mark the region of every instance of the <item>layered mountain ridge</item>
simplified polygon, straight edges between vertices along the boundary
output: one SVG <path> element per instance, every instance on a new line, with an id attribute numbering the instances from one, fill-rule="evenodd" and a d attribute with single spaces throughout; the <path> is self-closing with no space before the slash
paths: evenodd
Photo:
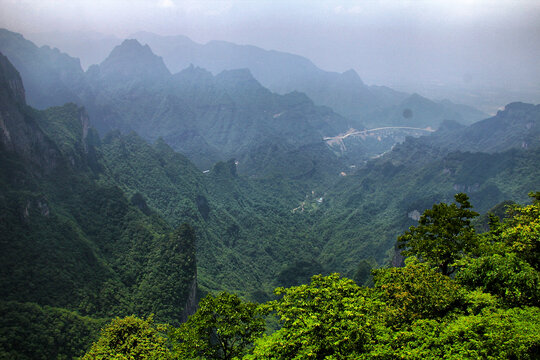
<path id="1" fill-rule="evenodd" d="M 79 82 L 61 81 L 59 74 L 72 75 L 60 65 L 38 59 L 41 66 L 19 73 L 7 58 L 14 57 L 24 65 L 28 54 L 57 54 L 49 48 L 32 47 L 23 38 L 1 32 L 0 43 L 13 53 L 0 58 L 0 310 L 0 356 L 30 358 L 36 353 L 47 353 L 42 358 L 75 357 L 87 348 L 102 322 L 115 316 L 155 314 L 157 320 L 176 324 L 194 309 L 197 293 L 227 290 L 254 301 L 267 301 L 276 286 L 289 286 L 307 282 L 314 273 L 339 272 L 354 279 L 361 264 L 378 267 L 398 259 L 395 246 L 396 237 L 416 222 L 423 210 L 440 201 L 450 202 L 456 192 L 467 191 L 477 211 L 485 212 L 504 200 L 526 201 L 527 192 L 540 188 L 539 106 L 513 102 L 495 116 L 466 126 L 437 115 L 440 104 L 413 94 L 387 110 L 389 127 L 349 130 L 355 124 L 326 107 L 317 106 L 305 93 L 294 91 L 280 96 L 263 87 L 249 69 L 225 70 L 216 75 L 193 65 L 171 76 L 160 57 L 134 39 L 125 41 L 104 61 L 85 72 L 75 71 Z M 430 136 L 403 137 L 403 144 L 393 145 L 393 137 L 373 160 L 365 148 L 351 164 L 351 133 L 382 144 L 384 131 L 406 127 L 391 120 L 396 116 L 406 119 L 410 131 L 430 132 Z M 38 94 L 43 102 L 75 98 L 77 102 L 36 111 L 24 102 Z M 338 152 L 322 140 L 326 137 L 341 139 L 346 151 Z M 355 85 L 362 81 L 356 73 L 348 72 L 341 81 Z M 44 91 L 54 84 L 69 90 L 69 96 Z M 43 84 L 24 91 L 23 75 Z M 429 118 L 442 126 L 427 129 Z M 12 332 L 11 328 L 22 329 L 24 335 Z"/>
<path id="2" fill-rule="evenodd" d="M 342 73 L 325 71 L 315 66 L 310 60 L 300 56 L 272 50 L 266 50 L 250 45 L 240 45 L 223 41 L 211 41 L 205 44 L 199 44 L 184 36 L 161 36 L 146 32 L 141 32 L 130 35 L 143 43 L 149 44 L 156 53 L 163 57 L 166 64 L 173 73 L 192 64 L 205 68 L 214 73 L 240 67 L 249 69 L 260 83 L 271 90 L 282 94 L 294 91 L 305 92 L 316 104 L 330 107 L 353 122 L 353 127 L 376 123 L 380 111 L 386 108 L 399 105 L 409 95 L 383 86 L 369 86 L 364 83 L 356 71 L 351 69 Z M 447 101 L 441 101 L 439 112 L 444 112 L 445 106 L 460 116 L 450 118 L 468 124 L 486 117 L 483 113 L 470 107 L 459 105 L 455 106 Z M 394 117 L 394 121 L 399 121 L 401 117 Z"/>
<path id="3" fill-rule="evenodd" d="M 280 95 L 274 94 L 259 84 L 247 69 L 224 71 L 215 76 L 199 68 L 189 67 L 173 76 L 149 77 L 139 74 L 139 68 L 148 73 L 164 73 L 164 67 L 157 56 L 152 55 L 153 62 L 147 62 L 150 50 L 132 39 L 117 47 L 103 63 L 90 69 L 87 74 L 92 93 L 87 102 L 91 117 L 95 119 L 96 127 L 103 131 L 117 129 L 124 131 L 135 131 L 151 141 L 161 137 L 176 150 L 185 154 L 201 168 L 208 168 L 216 161 L 235 158 L 240 162 L 239 171 L 255 174 L 250 156 L 254 147 L 260 147 L 267 143 L 278 144 L 279 149 L 286 152 L 297 151 L 306 145 L 319 144 L 321 151 L 326 152 L 322 139 L 323 135 L 337 133 L 348 126 L 347 120 L 326 108 L 316 107 L 310 99 L 299 93 Z M 122 68 L 122 82 L 114 77 L 101 76 L 105 72 L 120 73 Z M 269 168 L 264 174 L 276 171 Z"/>
<path id="4" fill-rule="evenodd" d="M 436 127 L 444 120 L 450 119 L 466 122 L 481 115 L 475 110 L 445 102 L 437 103 L 416 95 L 408 96 L 384 87 L 366 86 L 354 69 L 341 74 L 322 71 L 303 57 L 222 42 L 210 42 L 205 50 L 185 37 L 163 38 L 145 35 L 152 48 L 131 38 L 118 45 L 101 64 L 91 66 L 85 73 L 78 67 L 70 66 L 70 71 L 52 77 L 47 74 L 58 74 L 57 65 L 44 62 L 30 71 L 24 67 L 25 63 L 60 53 L 47 47 L 38 48 L 17 34 L 3 30 L 0 39 L 0 50 L 17 59 L 23 67 L 22 76 L 31 84 L 29 100 L 32 105 L 58 105 L 71 101 L 86 107 L 94 125 L 102 135 L 111 130 L 135 131 L 151 142 L 161 137 L 176 150 L 185 154 L 202 170 L 209 169 L 217 161 L 233 158 L 239 160 L 239 171 L 254 176 L 283 175 L 291 177 L 303 176 L 316 172 L 337 175 L 345 166 L 384 152 L 408 135 L 419 136 L 418 132 L 399 131 L 382 139 L 357 139 L 353 161 L 344 159 L 328 149 L 322 139 L 344 133 L 350 129 L 363 130 L 365 122 L 370 127 L 391 126 Z M 171 58 L 190 55 L 209 70 L 221 68 L 215 76 L 206 70 L 191 65 L 172 76 L 164 64 L 171 66 Z M 282 95 L 272 93 L 261 85 L 261 74 L 278 82 L 289 81 L 292 85 L 281 88 L 293 92 Z M 345 118 L 317 104 L 331 105 L 348 115 L 355 111 L 362 112 Z M 161 49 L 163 58 L 154 54 L 153 48 Z M 50 88 L 67 89 L 67 96 Z M 324 160 L 318 161 L 310 155 L 313 151 Z M 39 86 L 31 86 L 36 78 L 42 78 Z M 176 58 L 177 69 L 182 69 L 182 60 Z M 235 66 L 223 66 L 225 62 L 234 60 Z M 61 53 L 60 60 L 70 56 Z M 343 106 L 356 108 L 343 111 Z M 305 91 L 309 98 L 297 92 Z M 71 63 L 79 61 L 72 58 Z"/>

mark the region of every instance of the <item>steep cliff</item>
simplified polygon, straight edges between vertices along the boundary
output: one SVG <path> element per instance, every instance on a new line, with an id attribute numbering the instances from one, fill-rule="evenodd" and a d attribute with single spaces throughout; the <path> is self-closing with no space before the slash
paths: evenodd
<path id="1" fill-rule="evenodd" d="M 18 72 L 3 54 L 0 54 L 0 143 L 5 150 L 16 153 L 24 159 L 27 163 L 32 165 L 34 171 L 49 172 L 61 162 L 59 150 L 55 145 L 43 132 L 32 116 L 33 110 L 26 105 L 25 98 L 25 91 L 20 76 Z"/>

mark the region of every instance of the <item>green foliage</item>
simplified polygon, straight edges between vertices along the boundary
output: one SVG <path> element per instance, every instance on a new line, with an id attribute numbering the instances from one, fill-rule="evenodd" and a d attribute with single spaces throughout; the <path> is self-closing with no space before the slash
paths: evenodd
<path id="1" fill-rule="evenodd" d="M 326 277 L 319 275 L 313 277 L 310 284 L 287 288 L 276 288 L 276 295 L 284 295 L 281 299 L 269 302 L 267 306 L 269 310 L 274 311 L 282 322 L 282 328 L 273 334 L 260 340 L 253 352 L 253 359 L 340 359 L 351 358 L 365 351 L 373 341 L 377 332 L 377 326 L 380 321 L 378 312 L 381 308 L 381 304 L 371 297 L 368 290 L 360 288 L 351 280 L 344 278 L 340 278 L 338 274 L 332 274 Z"/>
<path id="2" fill-rule="evenodd" d="M 197 235 L 198 285 L 205 291 L 227 290 L 255 300 L 250 294 L 266 294 L 261 298 L 268 298 L 279 274 L 289 263 L 292 267 L 299 259 L 316 259 L 321 241 L 310 230 L 309 218 L 303 214 L 291 215 L 291 211 L 309 190 L 307 186 L 284 179 L 248 179 L 242 176 L 235 175 L 236 165 L 234 161 L 218 163 L 208 174 L 204 174 L 180 154 L 176 153 L 160 139 L 152 146 L 134 134 L 124 135 L 112 134 L 104 140 L 101 149 L 108 176 L 128 194 L 134 194 L 132 199 L 139 200 L 135 203 L 145 207 L 137 194 L 141 195 L 148 207 L 164 218 L 171 226 L 176 227 L 187 221 L 193 227 Z M 299 281 L 307 280 L 311 275 L 323 272 L 318 268 L 306 272 Z"/>
<path id="3" fill-rule="evenodd" d="M 46 306 L 40 306 L 34 303 L 24 303 L 0 301 L 0 359 L 40 359 L 44 360 L 55 359 L 62 360 L 82 356 L 99 334 L 99 329 L 105 324 L 106 320 L 80 316 L 74 312 L 63 309 Z"/>
<path id="4" fill-rule="evenodd" d="M 418 263 L 414 259 L 408 259 L 406 267 L 400 268 L 379 269 L 374 271 L 375 290 L 379 293 L 382 299 L 389 307 L 386 314 L 388 322 L 394 326 L 399 326 L 413 322 L 419 319 L 442 318 L 450 312 L 464 304 L 464 290 L 457 282 L 442 274 L 437 272 L 424 263 Z"/>
<path id="5" fill-rule="evenodd" d="M 455 195 L 455 199 L 459 206 L 454 203 L 449 205 L 445 203 L 435 204 L 432 208 L 425 211 L 420 218 L 418 226 L 412 227 L 398 238 L 399 248 L 407 248 L 402 254 L 418 256 L 422 260 L 439 269 L 444 276 L 454 272 L 456 262 L 477 248 L 477 239 L 474 229 L 471 225 L 471 220 L 479 214 L 469 209 L 472 207 L 466 194 L 460 193 Z"/>
<path id="6" fill-rule="evenodd" d="M 390 155 L 367 163 L 359 172 L 336 183 L 326 176 L 340 167 L 315 130 L 330 111 L 316 108 L 301 94 L 275 98 L 240 72 L 230 72 L 219 79 L 219 84 L 192 82 L 201 96 L 195 99 L 178 84 L 171 84 L 171 97 L 136 84 L 125 86 L 126 94 L 142 100 L 135 107 L 130 96 L 118 97 L 117 113 L 101 106 L 103 120 L 120 116 L 125 130 L 133 120 L 151 139 L 161 131 L 175 147 L 190 150 L 204 146 L 209 153 L 190 153 L 204 161 L 214 157 L 213 147 L 189 132 L 190 120 L 204 128 L 217 120 L 232 125 L 237 140 L 226 143 L 230 151 L 244 143 L 239 164 L 232 160 L 218 164 L 206 175 L 160 140 L 151 146 L 135 134 L 110 134 L 102 144 L 87 129 L 84 111 L 72 104 L 39 112 L 17 104 L 1 109 L 17 116 L 23 126 L 18 151 L 0 147 L 0 296 L 2 300 L 2 357 L 52 358 L 80 355 L 95 334 L 96 321 L 78 314 L 100 317 L 156 314 L 157 321 L 179 324 L 187 297 L 196 286 L 195 239 L 196 232 L 200 282 L 206 290 L 235 290 L 242 296 L 264 300 L 277 281 L 291 286 L 313 274 L 336 269 L 365 281 L 369 263 L 358 261 L 372 256 L 381 263 L 391 257 L 395 236 L 432 202 L 447 201 L 454 192 L 468 189 L 484 211 L 506 198 L 518 199 L 524 188 L 533 188 L 539 183 L 538 149 L 491 154 L 448 153 L 413 140 L 399 146 Z M 494 357 L 496 352 L 521 359 L 538 350 L 536 309 L 522 306 L 538 304 L 538 193 L 532 206 L 514 206 L 508 219 L 493 225 L 478 248 L 470 220 L 474 216 L 465 194 L 455 198 L 458 204 L 438 204 L 425 213 L 420 225 L 402 236 L 405 244 L 426 263 L 409 262 L 405 268 L 379 270 L 375 289 L 361 288 L 345 278 L 316 276 L 311 284 L 277 290 L 283 297 L 266 305 L 282 319 L 282 328 L 252 345 L 263 329 L 262 311 L 254 304 L 244 305 L 237 296 L 222 294 L 188 324 L 172 334 L 178 356 L 230 357 L 237 356 L 264 358 L 431 357 Z M 148 320 L 129 318 L 114 321 L 88 356 L 129 357 L 128 353 L 156 352 L 144 357 L 169 357 L 163 333 Z M 272 122 L 271 137 L 257 126 L 268 117 Z M 206 349 L 221 345 L 208 355 L 196 353 L 190 343 Z M 212 144 L 223 144 L 220 130 L 212 133 Z M 216 91 L 224 97 L 210 102 L 207 91 Z M 110 100 L 101 93 L 97 98 L 97 108 Z M 456 270 L 459 283 L 443 275 Z M 191 116 L 200 108 L 210 109 L 207 115 Z M 155 119 L 165 120 L 165 128 L 155 128 Z M 309 142 L 297 148 L 298 135 Z M 281 170 L 298 178 L 279 177 Z M 247 92 L 240 83 L 255 85 Z M 156 100 L 164 105 L 155 113 Z M 177 101 L 184 98 L 193 108 Z M 442 275 L 428 266 L 440 267 Z M 251 119 L 258 130 L 249 129 Z M 178 122 L 179 109 L 185 121 Z"/>
<path id="7" fill-rule="evenodd" d="M 477 315 L 469 315 L 461 316 L 449 321 L 429 320 L 419 320 L 413 323 L 411 328 L 397 332 L 387 341 L 379 343 L 371 353 L 365 355 L 362 359 L 456 359 L 536 359 L 540 345 L 540 310 L 536 308 L 515 308 L 506 310 L 502 309 L 491 311 L 485 311 Z"/>
<path id="8" fill-rule="evenodd" d="M 358 285 L 363 286 L 373 286 L 372 270 L 376 268 L 377 264 L 374 258 L 369 259 L 362 259 L 359 263 L 354 274 L 353 279 Z"/>
<path id="9" fill-rule="evenodd" d="M 537 198 L 538 193 L 529 193 L 530 197 L 533 198 L 533 204 L 525 206 L 514 204 L 508 206 L 506 216 L 502 222 L 496 217 L 490 217 L 490 230 L 482 235 L 482 256 L 469 260 L 464 268 L 456 275 L 456 279 L 470 288 L 477 288 L 497 296 L 506 306 L 518 306 L 527 305 L 538 306 L 540 299 L 540 275 L 538 271 L 540 238 L 540 203 Z"/>
<path id="10" fill-rule="evenodd" d="M 378 159 L 370 160 L 363 166 L 346 171 L 348 175 L 325 190 L 324 201 L 315 212 L 309 213 L 314 222 L 313 233 L 318 234 L 323 241 L 323 246 L 317 260 L 330 271 L 338 271 L 352 277 L 361 259 L 372 257 L 380 264 L 387 264 L 396 259 L 394 266 L 399 265 L 399 257 L 393 258 L 396 239 L 410 226 L 418 226 L 417 217 L 426 209 L 431 209 L 433 204 L 443 202 L 449 204 L 453 201 L 455 192 L 468 192 L 476 212 L 485 213 L 497 204 L 509 199 L 523 203 L 527 201 L 527 192 L 540 186 L 539 147 L 526 150 L 513 150 L 491 154 L 457 152 L 447 153 L 435 145 L 431 146 L 424 145 L 425 139 L 408 139 L 403 143 L 395 146 L 392 152 Z"/>
<path id="11" fill-rule="evenodd" d="M 537 306 L 540 304 L 540 276 L 539 272 L 526 262 L 518 257 L 515 253 L 509 253 L 505 254 L 496 254 L 489 256 L 484 256 L 471 260 L 466 267 L 457 273 L 456 280 L 472 289 L 479 289 L 497 296 L 502 300 L 505 305 L 510 307 L 526 305 Z"/>
<path id="12" fill-rule="evenodd" d="M 286 287 L 294 286 L 302 284 L 308 282 L 313 275 L 326 273 L 322 265 L 314 260 L 310 261 L 300 260 L 288 266 L 279 273 L 277 277 L 277 282 L 279 286 Z"/>
<path id="13" fill-rule="evenodd" d="M 133 314 L 145 317 L 159 306 L 156 317 L 160 321 L 179 323 L 196 273 L 193 235 L 185 244 L 169 234 L 174 229 L 154 212 L 145 212 L 139 201 L 131 204 L 126 194 L 94 161 L 103 162 L 98 150 L 93 153 L 89 131 L 85 139 L 85 121 L 83 111 L 72 104 L 42 112 L 24 108 L 24 123 L 30 126 L 23 135 L 29 138 L 17 138 L 22 147 L 19 152 L 0 147 L 0 300 L 18 303 L 35 303 L 40 311 L 23 306 L 11 306 L 5 318 L 11 331 L 1 340 L 10 358 L 50 358 L 80 355 L 94 338 L 95 331 L 87 330 L 93 326 L 84 315 L 102 319 Z M 30 157 L 42 148 L 49 148 L 56 155 L 42 154 L 34 161 Z M 146 287 L 149 280 L 158 282 Z M 65 340 L 70 333 L 74 337 Z"/>
<path id="14" fill-rule="evenodd" d="M 496 229 L 496 233 L 500 239 L 499 241 L 506 245 L 510 251 L 514 252 L 530 264 L 537 270 L 540 270 L 540 197 L 539 192 L 533 193 L 528 194 L 533 200 L 533 204 L 526 206 L 513 205 L 508 209 L 509 218 L 504 221 L 500 228 Z"/>
<path id="15" fill-rule="evenodd" d="M 185 304 L 196 281 L 195 233 L 192 227 L 187 224 L 183 224 L 172 233 L 165 237 L 160 246 L 154 251 L 147 264 L 147 270 L 142 277 L 137 296 L 137 304 L 144 309 L 144 313 L 153 312 L 160 319 L 166 319 L 170 323 L 175 325 L 179 324 L 183 317 Z"/>
<path id="16" fill-rule="evenodd" d="M 264 319 L 263 314 L 256 304 L 242 301 L 238 296 L 222 292 L 216 296 L 209 295 L 200 301 L 198 311 L 177 329 L 172 328 L 169 334 L 175 356 L 181 359 L 233 359 L 240 358 L 248 352 L 256 339 L 264 332 Z"/>
<path id="17" fill-rule="evenodd" d="M 150 359 L 163 360 L 172 359 L 170 351 L 167 346 L 167 340 L 163 334 L 166 329 L 165 325 L 154 324 L 152 316 L 145 319 L 141 319 L 133 316 L 129 316 L 124 318 L 116 318 L 102 330 L 100 338 L 92 346 L 82 359 L 83 360 L 115 359 L 120 360 L 137 360 Z"/>

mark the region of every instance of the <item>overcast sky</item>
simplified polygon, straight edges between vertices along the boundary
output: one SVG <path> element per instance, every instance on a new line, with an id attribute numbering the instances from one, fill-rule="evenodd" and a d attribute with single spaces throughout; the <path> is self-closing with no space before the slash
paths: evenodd
<path id="1" fill-rule="evenodd" d="M 124 38 L 132 33 L 143 30 L 165 35 L 183 34 L 201 43 L 216 39 L 290 52 L 308 57 L 317 65 L 325 70 L 344 71 L 353 68 L 369 83 L 394 85 L 400 82 L 448 83 L 473 82 L 519 88 L 532 87 L 540 85 L 540 0 L 534 0 L 415 0 L 386 0 L 338 1 L 296 0 L 192 1 L 168 0 L 0 0 L 0 26 L 24 34 L 55 31 L 95 31 Z"/>

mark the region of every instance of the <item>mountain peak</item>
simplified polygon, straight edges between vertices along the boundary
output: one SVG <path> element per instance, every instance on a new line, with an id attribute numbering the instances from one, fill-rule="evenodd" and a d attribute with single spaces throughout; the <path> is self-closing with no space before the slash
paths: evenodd
<path id="1" fill-rule="evenodd" d="M 198 86 L 203 86 L 213 83 L 214 77 L 211 72 L 203 68 L 191 64 L 190 66 L 172 76 L 173 81 L 177 84 L 181 86 L 193 85 Z"/>
<path id="2" fill-rule="evenodd" d="M 161 58 L 154 54 L 148 45 L 142 45 L 138 40 L 134 39 L 126 39 L 119 45 L 114 48 L 107 59 L 103 62 L 111 61 L 111 59 L 119 59 L 117 58 L 125 59 L 133 57 L 137 59 L 147 59 Z"/>
<path id="3" fill-rule="evenodd" d="M 126 39 L 119 45 L 114 48 L 110 54 L 99 66 L 101 75 L 110 78 L 118 80 L 123 79 L 140 79 L 150 81 L 162 80 L 170 76 L 170 72 L 166 67 L 161 57 L 154 54 L 148 45 L 143 45 L 135 39 Z"/>
<path id="4" fill-rule="evenodd" d="M 350 69 L 340 74 L 335 77 L 333 85 L 339 88 L 344 87 L 348 89 L 360 89 L 365 87 L 365 85 L 356 71 L 352 69 Z"/>
<path id="5" fill-rule="evenodd" d="M 190 64 L 190 66 L 189 66 L 178 73 L 175 76 L 180 74 L 185 75 L 194 75 L 208 77 L 213 77 L 212 73 L 209 71 L 201 67 Z"/>

